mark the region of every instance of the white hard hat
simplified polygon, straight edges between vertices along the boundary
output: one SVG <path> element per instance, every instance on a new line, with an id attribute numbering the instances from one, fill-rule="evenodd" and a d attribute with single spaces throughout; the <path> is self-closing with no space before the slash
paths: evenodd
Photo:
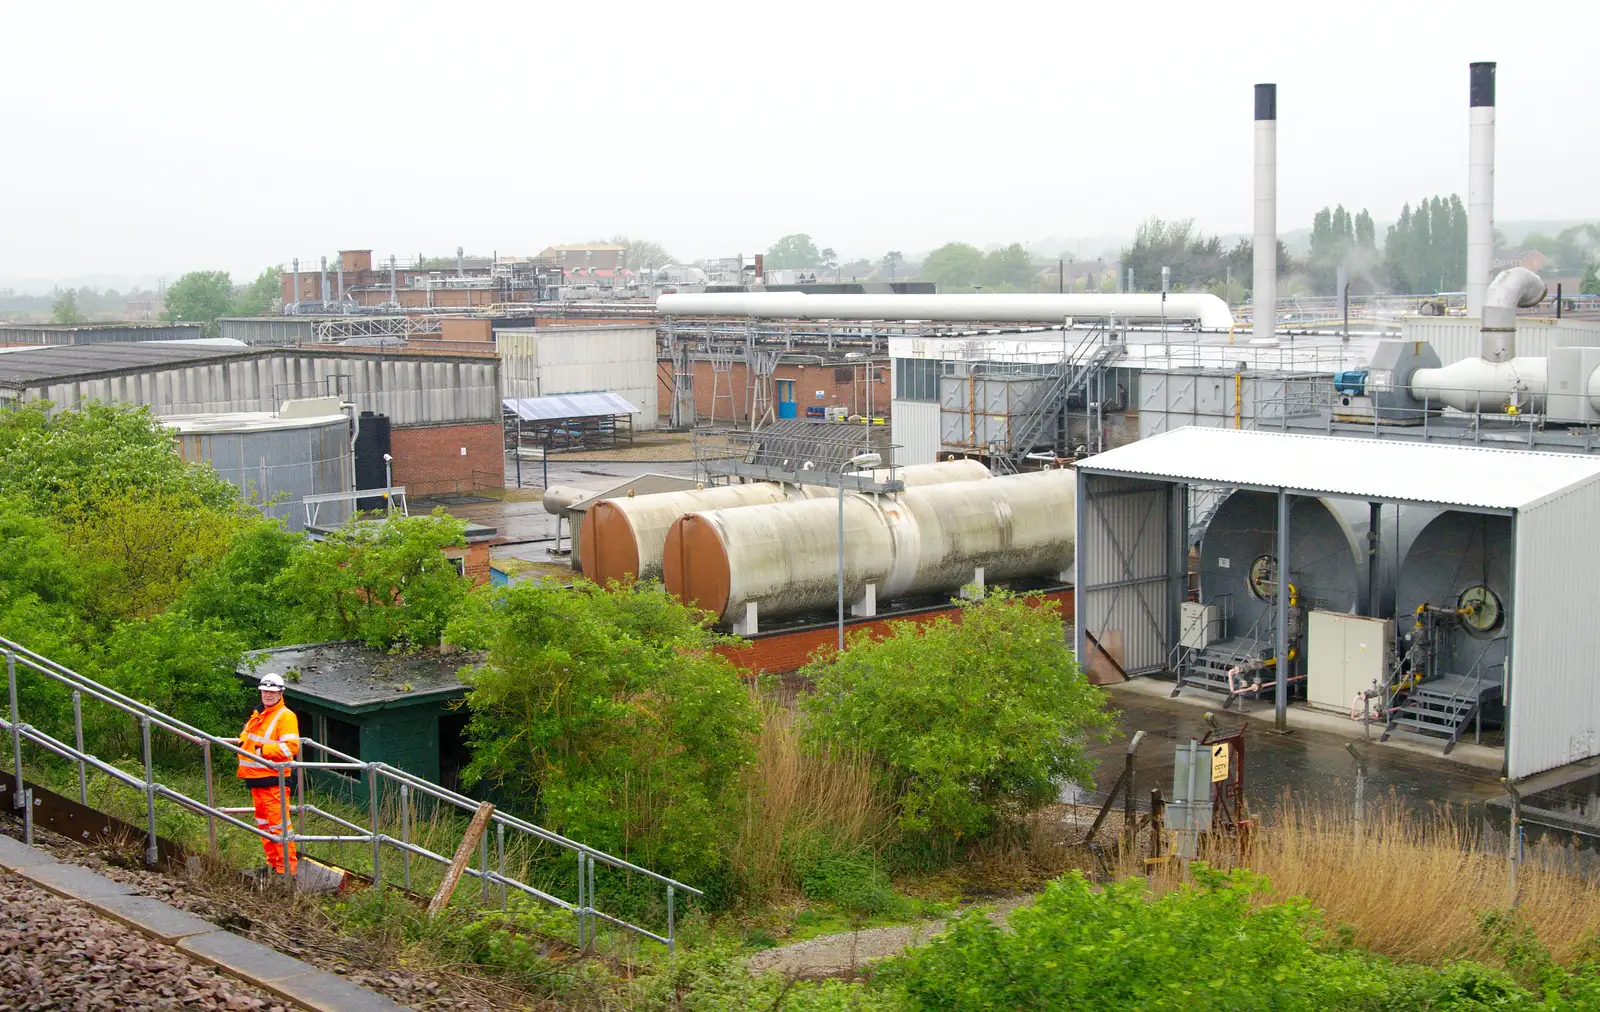
<path id="1" fill-rule="evenodd" d="M 269 672 L 261 677 L 259 684 L 260 690 L 266 690 L 283 691 L 285 688 L 285 682 L 281 675 L 274 672 Z"/>

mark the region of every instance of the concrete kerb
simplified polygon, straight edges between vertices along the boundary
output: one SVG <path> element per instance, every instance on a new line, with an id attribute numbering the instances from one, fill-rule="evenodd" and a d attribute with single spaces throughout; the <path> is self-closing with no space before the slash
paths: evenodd
<path id="1" fill-rule="evenodd" d="M 0 833 L 0 870 L 12 873 L 56 895 L 82 904 L 163 944 L 167 944 L 238 979 L 314 1012 L 395 1012 L 407 1008 L 390 999 L 272 949 L 228 932 L 209 922 L 150 897 L 136 896 L 127 887 L 79 866 L 63 863 L 51 855 Z"/>
<path id="2" fill-rule="evenodd" d="M 1418 739 L 1397 735 L 1384 742 L 1378 742 L 1375 732 L 1371 738 L 1363 738 L 1361 724 L 1340 715 L 1291 706 L 1286 714 L 1291 728 L 1323 731 L 1377 747 L 1423 754 L 1483 770 L 1498 771 L 1504 766 L 1503 750 L 1464 742 L 1458 743 L 1448 755 L 1443 754 L 1444 739 Z M 1217 695 L 1183 693 L 1171 698 L 1173 682 L 1155 677 L 1137 677 L 1104 687 L 1114 693 L 1126 693 L 1161 699 L 1213 712 L 1221 718 L 1223 697 Z M 1229 710 L 1226 714 L 1241 715 L 1256 722 L 1271 723 L 1274 719 L 1274 709 L 1269 706 L 1257 709 Z"/>

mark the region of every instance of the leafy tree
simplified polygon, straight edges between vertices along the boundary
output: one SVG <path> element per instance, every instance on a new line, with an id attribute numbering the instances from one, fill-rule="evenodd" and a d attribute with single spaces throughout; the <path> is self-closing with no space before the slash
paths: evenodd
<path id="1" fill-rule="evenodd" d="M 1325 207 L 1315 215 L 1311 232 L 1309 257 L 1300 266 L 1315 293 L 1322 294 L 1337 294 L 1337 275 L 1340 267 L 1345 268 L 1353 293 L 1368 293 L 1378 289 L 1379 257 L 1375 243 L 1375 228 L 1370 215 L 1365 209 L 1352 217 L 1341 204 L 1331 210 Z"/>
<path id="2" fill-rule="evenodd" d="M 985 255 L 979 273 L 980 280 L 983 286 L 993 291 L 1008 292 L 1032 291 L 1035 272 L 1031 254 L 1020 244 L 1014 243 L 1000 249 L 992 251 Z"/>
<path id="3" fill-rule="evenodd" d="M 294 617 L 298 603 L 288 597 L 278 579 L 297 550 L 305 544 L 303 536 L 286 531 L 278 520 L 262 519 L 235 530 L 224 554 L 215 564 L 197 573 L 176 607 L 198 621 L 216 621 L 239 636 L 246 648 L 255 649 L 281 642 Z"/>
<path id="4" fill-rule="evenodd" d="M 230 275 L 225 271 L 194 271 L 185 274 L 166 290 L 164 315 L 167 320 L 205 323 L 207 334 L 213 334 L 217 328 L 216 321 L 229 312 L 234 303 L 234 290 Z"/>
<path id="5" fill-rule="evenodd" d="M 1448 200 L 1437 195 L 1419 203 L 1415 209 L 1405 204 L 1395 225 L 1389 227 L 1385 238 L 1384 261 L 1393 290 L 1401 292 L 1426 293 L 1461 289 L 1466 283 L 1466 211 L 1458 195 L 1452 194 Z"/>
<path id="6" fill-rule="evenodd" d="M 1581 294 L 1592 295 L 1600 295 L 1600 267 L 1595 263 L 1589 263 L 1583 275 L 1580 285 Z"/>
<path id="7" fill-rule="evenodd" d="M 835 250 L 831 248 L 823 248 L 820 253 L 819 266 L 831 269 L 838 264 L 838 256 Z"/>
<path id="8" fill-rule="evenodd" d="M 200 622 L 180 612 L 171 612 L 117 625 L 105 641 L 97 659 L 101 678 L 115 689 L 203 729 L 226 733 L 236 728 L 241 711 L 248 711 L 251 693 L 234 673 L 244 650 L 243 641 L 214 622 Z M 118 740 L 117 730 L 126 732 L 122 751 L 131 752 L 138 747 L 138 735 L 119 717 L 114 728 L 105 728 L 96 735 L 102 742 Z"/>
<path id="9" fill-rule="evenodd" d="M 959 623 L 943 618 L 923 626 L 900 622 L 884 640 L 858 636 L 844 654 L 815 661 L 803 670 L 817 688 L 801 701 L 814 745 L 853 747 L 873 756 L 891 779 L 903 829 L 932 836 L 977 837 L 994 830 L 1006 817 L 1032 811 L 1056 799 L 1063 780 L 1089 785 L 1093 768 L 1084 740 L 1110 724 L 1102 692 L 1087 681 L 1066 646 L 1057 607 L 996 591 L 983 602 L 965 605 Z"/>
<path id="10" fill-rule="evenodd" d="M 467 595 L 469 584 L 442 550 L 464 545 L 465 523 L 438 508 L 432 515 L 378 520 L 355 517 L 320 541 L 295 550 L 274 585 L 285 598 L 298 604 L 287 633 L 294 640 L 357 639 L 375 648 L 436 646 L 448 622 Z"/>
<path id="11" fill-rule="evenodd" d="M 1566 228 L 1554 236 L 1537 233 L 1530 234 L 1524 238 L 1520 249 L 1537 250 L 1551 259 L 1542 272 L 1548 274 L 1574 272 L 1587 265 L 1600 247 L 1600 224 L 1581 224 Z"/>
<path id="12" fill-rule="evenodd" d="M 975 246 L 964 243 L 952 242 L 933 250 L 923 261 L 917 275 L 922 279 L 934 282 L 938 289 L 945 291 L 970 289 L 978 283 L 979 272 L 984 262 L 984 253 Z"/>
<path id="13" fill-rule="evenodd" d="M 649 240 L 633 239 L 623 234 L 611 238 L 609 242 L 626 247 L 626 266 L 636 272 L 668 266 L 677 263 L 677 259 L 662 245 Z"/>
<path id="14" fill-rule="evenodd" d="M 484 663 L 471 674 L 469 735 L 475 754 L 463 777 L 538 796 L 545 823 L 555 829 L 651 866 L 700 880 L 724 864 L 724 843 L 737 816 L 739 775 L 752 763 L 759 720 L 753 702 L 729 661 L 708 650 L 716 640 L 696 614 L 654 585 L 613 585 L 607 590 L 582 582 L 570 589 L 534 583 L 477 591 L 448 632 L 448 642 L 488 651 Z"/>
<path id="15" fill-rule="evenodd" d="M 784 236 L 772 245 L 767 252 L 764 259 L 764 268 L 769 269 L 809 268 L 817 266 L 821 260 L 821 255 L 810 236 L 798 233 Z"/>
<path id="16" fill-rule="evenodd" d="M 281 305 L 282 282 L 280 268 L 270 265 L 260 273 L 255 280 L 241 289 L 228 313 L 237 316 L 276 315 Z"/>
<path id="17" fill-rule="evenodd" d="M 1133 244 L 1120 252 L 1121 268 L 1133 270 L 1133 291 L 1160 292 L 1162 266 L 1171 267 L 1171 291 L 1210 291 L 1221 293 L 1230 275 L 1237 289 L 1246 293 L 1253 279 L 1253 245 L 1243 238 L 1231 250 L 1225 250 L 1219 237 L 1203 235 L 1195 229 L 1192 218 L 1168 221 L 1153 216 L 1138 227 Z M 1289 276 L 1295 267 L 1294 263 L 1280 239 L 1278 243 L 1277 274 L 1280 279 Z"/>
<path id="18" fill-rule="evenodd" d="M 892 282 L 895 278 L 896 267 L 904 261 L 903 254 L 898 250 L 892 250 L 885 254 L 882 260 L 883 266 Z"/>
<path id="19" fill-rule="evenodd" d="M 82 322 L 85 318 L 79 309 L 77 295 L 72 289 L 64 289 L 57 297 L 52 305 L 52 319 L 54 323 L 66 325 Z"/>

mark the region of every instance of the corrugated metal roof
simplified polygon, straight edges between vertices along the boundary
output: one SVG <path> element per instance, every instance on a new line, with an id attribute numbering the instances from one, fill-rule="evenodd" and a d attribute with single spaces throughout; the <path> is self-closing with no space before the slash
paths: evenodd
<path id="1" fill-rule="evenodd" d="M 64 379 L 125 370 L 138 370 L 256 353 L 247 347 L 209 347 L 180 342 L 110 342 L 104 343 L 56 346 L 22 351 L 0 357 L 0 384 L 17 387 L 44 380 Z"/>
<path id="2" fill-rule="evenodd" d="M 1414 502 L 1483 509 L 1510 510 L 1526 507 L 1600 475 L 1600 459 L 1579 455 L 1414 443 L 1261 431 L 1187 427 L 1132 443 L 1089 458 L 1077 465 L 1085 472 L 1145 476 L 1198 483 L 1244 486 L 1385 501 Z"/>
<path id="3" fill-rule="evenodd" d="M 639 409 L 617 394 L 606 391 L 589 393 L 554 395 L 541 397 L 505 398 L 503 402 L 506 409 L 513 411 L 523 420 L 534 421 L 632 414 L 639 414 Z"/>

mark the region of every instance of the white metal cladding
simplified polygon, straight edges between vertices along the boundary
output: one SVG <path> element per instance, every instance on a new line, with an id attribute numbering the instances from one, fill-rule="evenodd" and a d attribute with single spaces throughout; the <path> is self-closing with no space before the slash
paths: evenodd
<path id="1" fill-rule="evenodd" d="M 1600 475 L 1600 461 L 1580 455 L 1428 444 L 1405 443 L 1267 431 L 1187 427 L 1109 450 L 1080 462 L 1080 470 L 1156 477 L 1192 483 L 1211 483 L 1398 502 L 1410 502 L 1509 511 L 1530 504 Z"/>
<path id="2" fill-rule="evenodd" d="M 940 407 L 937 403 L 896 399 L 891 401 L 890 411 L 893 439 L 898 446 L 896 466 L 936 463 L 941 446 L 940 433 Z"/>
<path id="3" fill-rule="evenodd" d="M 1596 601 L 1600 601 L 1600 545 L 1595 518 L 1600 517 L 1600 478 L 1594 478 L 1521 509 L 1515 521 L 1511 670 L 1509 676 L 1510 726 L 1507 751 L 1508 776 L 1517 779 L 1600 754 L 1600 623 L 1595 620 Z"/>
<path id="4" fill-rule="evenodd" d="M 657 428 L 659 409 L 659 385 L 655 326 L 614 325 L 589 327 L 498 328 L 494 334 L 502 363 L 503 398 L 533 397 L 604 390 L 618 394 L 638 407 L 632 423 L 638 431 Z"/>
<path id="5" fill-rule="evenodd" d="M 1474 318 L 1454 317 L 1406 317 L 1401 320 L 1402 339 L 1426 341 L 1433 347 L 1444 366 L 1481 356 L 1480 320 Z M 1552 347 L 1600 347 L 1600 321 L 1526 317 L 1518 319 L 1516 330 L 1516 352 L 1519 357 L 1547 357 Z"/>
<path id="6" fill-rule="evenodd" d="M 71 409 L 89 402 L 145 404 L 158 415 L 277 410 L 280 401 L 325 392 L 336 376 L 349 376 L 349 391 L 359 409 L 386 414 L 396 426 L 500 421 L 499 362 L 495 358 L 397 357 L 372 354 L 331 355 L 297 351 L 282 351 L 209 361 L 204 360 L 112 376 L 44 382 L 26 387 L 24 400 L 49 400 L 60 409 Z"/>
<path id="7" fill-rule="evenodd" d="M 1082 536 L 1076 548 L 1082 582 L 1076 594 L 1076 623 L 1106 646 L 1110 632 L 1120 632 L 1123 646 L 1123 667 L 1130 672 L 1165 668 L 1169 646 L 1169 576 L 1170 486 L 1159 482 L 1085 474 L 1087 495 L 1078 505 Z"/>
<path id="8" fill-rule="evenodd" d="M 1326 376 L 1242 374 L 1237 381 L 1232 370 L 1145 370 L 1137 373 L 1138 420 L 1141 439 L 1191 425 L 1212 428 L 1254 428 L 1280 426 L 1286 409 L 1291 418 L 1321 413 L 1315 406 L 1315 385 L 1326 380 Z"/>

